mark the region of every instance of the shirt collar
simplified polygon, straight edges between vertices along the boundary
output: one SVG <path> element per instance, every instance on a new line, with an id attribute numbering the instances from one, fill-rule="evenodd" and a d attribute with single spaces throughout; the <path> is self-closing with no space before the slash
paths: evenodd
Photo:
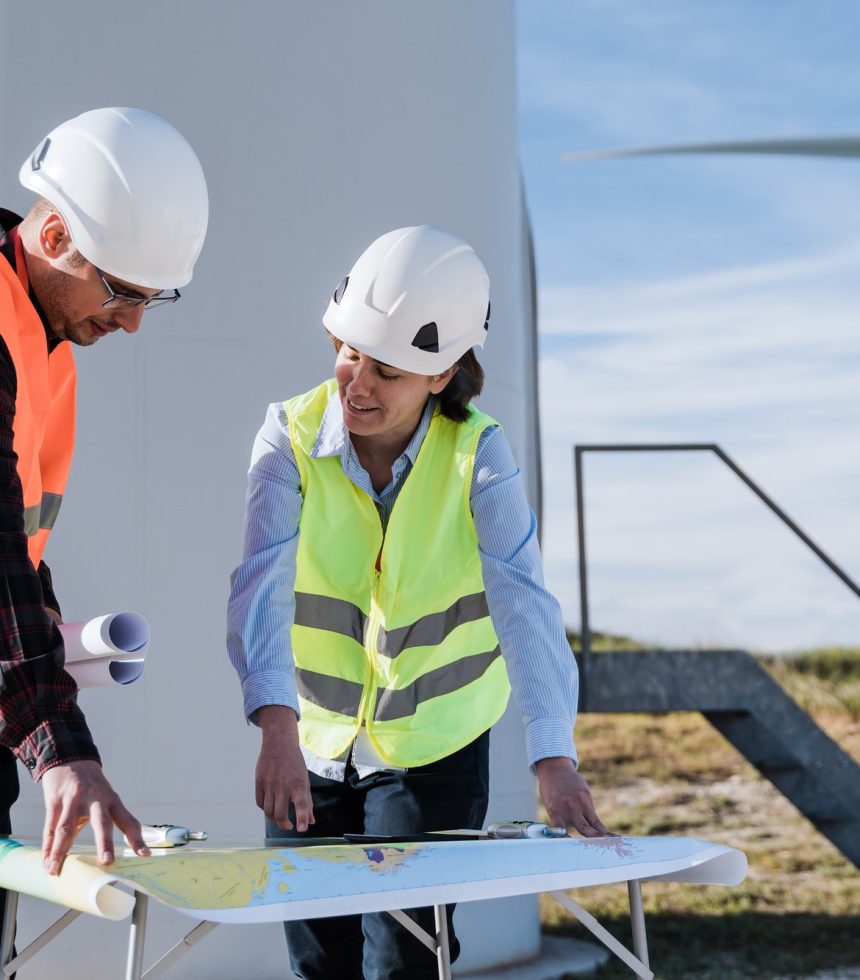
<path id="1" fill-rule="evenodd" d="M 0 253 L 9 263 L 13 270 L 17 271 L 16 262 L 15 247 L 10 232 L 24 221 L 21 217 L 8 209 L 0 208 Z M 56 337 L 51 329 L 46 316 L 36 296 L 31 284 L 29 288 L 29 298 L 42 322 L 46 337 L 49 353 L 63 342 L 61 338 Z"/>
<path id="2" fill-rule="evenodd" d="M 16 268 L 15 249 L 12 240 L 9 234 L 13 228 L 20 224 L 23 219 L 14 212 L 0 207 L 0 252 L 14 269 Z"/>

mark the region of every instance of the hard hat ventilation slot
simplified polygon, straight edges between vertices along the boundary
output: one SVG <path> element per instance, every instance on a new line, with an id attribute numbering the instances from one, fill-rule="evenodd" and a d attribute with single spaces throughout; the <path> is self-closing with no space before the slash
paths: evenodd
<path id="1" fill-rule="evenodd" d="M 438 330 L 435 322 L 431 322 L 422 326 L 416 334 L 412 342 L 412 346 L 430 353 L 438 353 L 439 349 Z"/>
<path id="2" fill-rule="evenodd" d="M 349 280 L 349 276 L 346 276 L 339 284 L 333 295 L 333 300 L 336 304 L 340 304 L 341 301 L 347 287 Z"/>
<path id="3" fill-rule="evenodd" d="M 488 331 L 491 312 L 491 303 L 488 302 L 488 306 L 484 326 L 485 331 Z"/>
<path id="4" fill-rule="evenodd" d="M 50 137 L 46 137 L 42 143 L 33 154 L 31 160 L 31 167 L 33 171 L 38 171 L 47 154 L 51 141 Z"/>

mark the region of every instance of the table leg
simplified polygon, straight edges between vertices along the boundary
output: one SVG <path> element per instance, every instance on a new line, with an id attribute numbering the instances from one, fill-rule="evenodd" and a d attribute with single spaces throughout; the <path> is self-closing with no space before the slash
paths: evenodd
<path id="1" fill-rule="evenodd" d="M 647 939 L 640 880 L 630 880 L 627 884 L 632 928 L 634 953 L 646 967 L 650 967 L 648 955 Z"/>
<path id="2" fill-rule="evenodd" d="M 149 897 L 142 892 L 138 892 L 133 910 L 130 931 L 126 976 L 126 980 L 140 980 L 142 975 L 143 957 Z"/>
<path id="3" fill-rule="evenodd" d="M 632 970 L 635 975 L 643 980 L 653 980 L 654 975 L 649 967 L 628 950 L 589 913 L 577 902 L 561 890 L 548 893 L 558 902 L 573 915 L 614 954 Z"/>
<path id="4" fill-rule="evenodd" d="M 449 943 L 446 905 L 435 905 L 434 909 L 438 970 L 439 980 L 451 980 L 450 948 Z"/>
<path id="5" fill-rule="evenodd" d="M 5 890 L 3 897 L 4 904 L 3 908 L 2 931 L 0 938 L 0 975 L 5 976 L 5 967 L 13 959 L 14 951 L 15 931 L 19 893 L 11 890 Z"/>

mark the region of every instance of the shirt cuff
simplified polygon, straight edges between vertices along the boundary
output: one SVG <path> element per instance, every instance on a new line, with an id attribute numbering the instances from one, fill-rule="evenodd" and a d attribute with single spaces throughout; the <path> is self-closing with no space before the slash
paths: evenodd
<path id="1" fill-rule="evenodd" d="M 533 767 L 539 759 L 554 757 L 570 757 L 577 766 L 578 759 L 573 737 L 573 726 L 569 719 L 534 719 L 526 725 L 526 746 L 529 766 Z"/>
<path id="2" fill-rule="evenodd" d="M 101 759 L 85 722 L 82 719 L 80 724 L 56 721 L 44 721 L 22 741 L 14 751 L 34 780 L 38 781 L 48 769 L 75 761 L 89 760 L 101 763 Z"/>
<path id="3" fill-rule="evenodd" d="M 292 708 L 299 718 L 300 714 L 294 672 L 274 669 L 258 671 L 248 675 L 242 682 L 243 700 L 246 719 L 255 724 L 254 713 L 261 707 L 267 705 L 282 705 Z"/>

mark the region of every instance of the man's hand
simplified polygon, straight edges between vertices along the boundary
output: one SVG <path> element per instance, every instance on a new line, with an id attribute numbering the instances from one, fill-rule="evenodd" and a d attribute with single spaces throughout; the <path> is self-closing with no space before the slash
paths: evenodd
<path id="1" fill-rule="evenodd" d="M 555 826 L 574 827 L 584 837 L 606 836 L 610 834 L 597 815 L 587 782 L 575 768 L 572 759 L 564 757 L 553 757 L 539 760 L 535 765 L 541 799 L 547 811 L 551 824 Z"/>
<path id="2" fill-rule="evenodd" d="M 151 853 L 143 841 L 140 823 L 126 808 L 105 777 L 98 762 L 87 760 L 80 760 L 51 768 L 44 773 L 41 782 L 44 793 L 46 812 L 42 846 L 43 864 L 50 875 L 59 875 L 64 860 L 80 830 L 89 822 L 93 827 L 99 863 L 106 866 L 114 861 L 113 828 L 114 824 L 125 834 L 130 846 L 138 855 L 146 856 Z"/>
<path id="3" fill-rule="evenodd" d="M 303 833 L 314 821 L 312 801 L 307 770 L 300 749 L 296 713 L 290 708 L 279 705 L 266 705 L 257 710 L 257 719 L 262 731 L 262 744 L 256 768 L 255 781 L 256 802 L 268 818 L 283 829 L 292 829 L 293 825 L 289 818 L 288 809 L 291 801 L 295 809 L 296 830 Z"/>

